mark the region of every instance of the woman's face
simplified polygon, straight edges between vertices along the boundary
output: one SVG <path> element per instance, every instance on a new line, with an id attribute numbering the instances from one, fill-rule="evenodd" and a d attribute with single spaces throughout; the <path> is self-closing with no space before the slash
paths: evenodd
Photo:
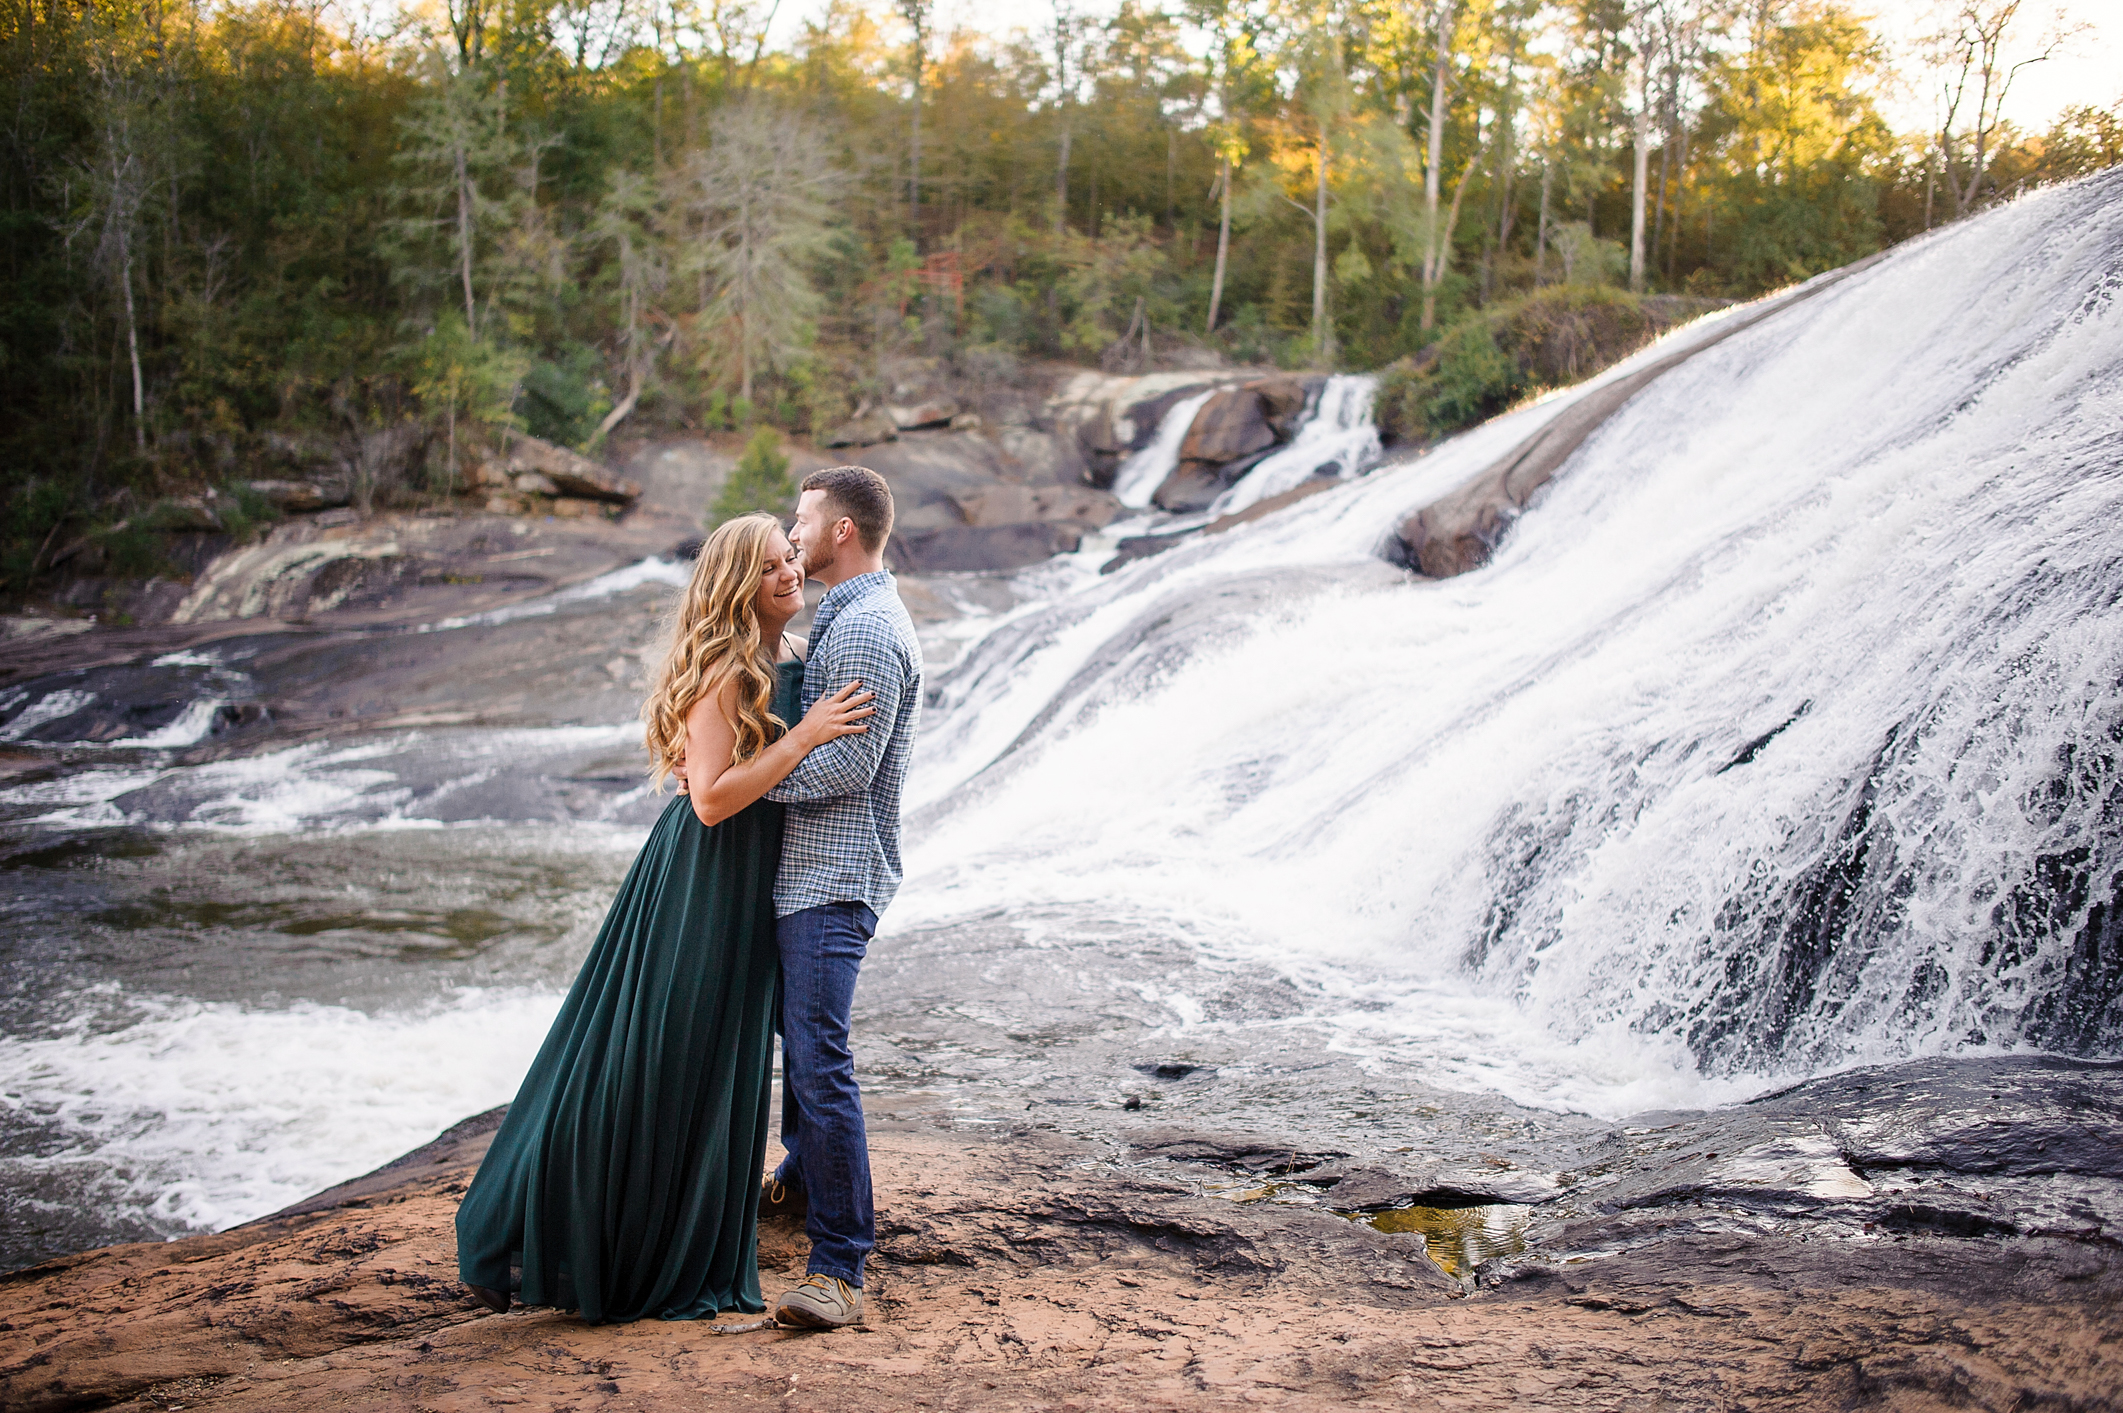
<path id="1" fill-rule="evenodd" d="M 804 606 L 803 591 L 805 576 L 800 557 L 787 538 L 777 530 L 769 539 L 760 579 L 754 600 L 755 611 L 762 620 L 784 623 L 794 618 Z"/>

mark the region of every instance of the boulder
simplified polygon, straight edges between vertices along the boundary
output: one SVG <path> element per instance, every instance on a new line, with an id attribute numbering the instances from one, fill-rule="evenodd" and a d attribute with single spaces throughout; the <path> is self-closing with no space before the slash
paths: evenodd
<path id="1" fill-rule="evenodd" d="M 286 513 L 309 513 L 348 504 L 350 497 L 345 481 L 321 480 L 252 480 L 248 484 L 250 490 L 263 498 L 277 509 Z"/>
<path id="2" fill-rule="evenodd" d="M 1078 443 L 1029 426 L 1006 424 L 996 429 L 992 437 L 1000 451 L 1032 480 L 1065 484 L 1083 484 L 1087 481 L 1088 464 Z"/>
<path id="3" fill-rule="evenodd" d="M 1082 539 L 1080 530 L 1054 522 L 1041 521 L 993 526 L 947 526 L 894 534 L 887 546 L 887 561 L 896 571 L 916 573 L 1006 571 L 1027 567 L 1076 549 Z"/>
<path id="4" fill-rule="evenodd" d="M 1085 461 L 1084 482 L 1102 488 L 1108 487 L 1122 460 L 1151 440 L 1164 413 L 1178 400 L 1231 378 L 1215 372 L 1192 371 L 1124 377 L 1085 372 L 1071 377 L 1047 402 L 1046 415 L 1058 436 L 1073 445 Z"/>
<path id="5" fill-rule="evenodd" d="M 166 531 L 213 532 L 223 528 L 215 503 L 220 498 L 210 489 L 205 494 L 170 497 L 154 505 L 143 519 L 149 528 Z"/>
<path id="6" fill-rule="evenodd" d="M 1245 386 L 1259 396 L 1264 415 L 1280 440 L 1287 441 L 1293 437 L 1311 398 L 1324 383 L 1322 378 L 1302 379 L 1287 376 L 1264 378 Z"/>
<path id="7" fill-rule="evenodd" d="M 1227 486 L 1214 463 L 1183 461 L 1153 494 L 1152 502 L 1156 507 L 1171 513 L 1184 513 L 1205 510 Z"/>
<path id="8" fill-rule="evenodd" d="M 1031 486 L 1003 483 L 949 492 L 951 499 L 968 525 L 984 527 L 1038 521 L 1064 521 L 1095 528 L 1108 524 L 1119 514 L 1119 503 L 1109 494 L 1086 487 L 1057 485 Z"/>
<path id="9" fill-rule="evenodd" d="M 1270 422 L 1265 400 L 1257 387 L 1252 385 L 1217 392 L 1198 410 L 1179 451 L 1182 460 L 1220 465 L 1276 445 L 1279 438 Z"/>
<path id="10" fill-rule="evenodd" d="M 1153 495 L 1153 503 L 1165 510 L 1177 513 L 1207 509 L 1221 493 L 1257 464 L 1275 451 L 1281 443 L 1271 443 L 1267 446 L 1231 461 L 1217 462 L 1183 459 Z"/>
<path id="11" fill-rule="evenodd" d="M 734 466 L 737 455 L 735 448 L 719 447 L 702 437 L 683 437 L 641 445 L 624 462 L 624 473 L 643 487 L 639 505 L 695 520 L 714 502 Z"/>
<path id="12" fill-rule="evenodd" d="M 821 446 L 829 448 L 853 446 L 861 447 L 896 440 L 898 429 L 893 419 L 887 413 L 865 407 L 844 423 L 826 434 L 820 441 Z"/>
<path id="13" fill-rule="evenodd" d="M 642 493 L 639 484 L 588 458 L 533 437 L 519 436 L 511 438 L 504 463 L 508 472 L 520 481 L 525 474 L 535 473 L 546 478 L 555 489 L 552 493 L 630 505 Z"/>
<path id="14" fill-rule="evenodd" d="M 947 396 L 936 395 L 919 398 L 903 404 L 887 405 L 882 411 L 896 429 L 905 430 L 949 424 L 961 409 L 955 400 Z"/>
<path id="15" fill-rule="evenodd" d="M 542 474 L 535 472 L 519 472 L 510 479 L 513 489 L 522 494 L 533 494 L 547 496 L 556 496 L 561 492 L 554 481 Z"/>

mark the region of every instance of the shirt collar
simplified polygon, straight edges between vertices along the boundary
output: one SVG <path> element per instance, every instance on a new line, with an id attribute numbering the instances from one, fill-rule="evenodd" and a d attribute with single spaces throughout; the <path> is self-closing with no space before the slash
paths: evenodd
<path id="1" fill-rule="evenodd" d="M 829 605 L 836 610 L 850 601 L 868 593 L 872 588 L 890 585 L 891 579 L 889 571 L 879 570 L 857 575 L 830 588 L 821 600 L 816 613 L 823 613 Z"/>

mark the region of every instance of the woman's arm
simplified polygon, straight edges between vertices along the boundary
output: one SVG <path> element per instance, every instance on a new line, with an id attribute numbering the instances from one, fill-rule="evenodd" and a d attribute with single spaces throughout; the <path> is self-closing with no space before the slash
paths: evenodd
<path id="1" fill-rule="evenodd" d="M 866 731 L 871 697 L 858 680 L 819 700 L 793 728 L 741 766 L 731 764 L 736 741 L 728 710 L 734 703 L 738 684 L 726 681 L 719 693 L 696 702 L 687 715 L 687 745 L 682 780 L 697 818 L 709 827 L 729 818 L 757 800 L 792 771 L 809 751 L 829 740 Z"/>

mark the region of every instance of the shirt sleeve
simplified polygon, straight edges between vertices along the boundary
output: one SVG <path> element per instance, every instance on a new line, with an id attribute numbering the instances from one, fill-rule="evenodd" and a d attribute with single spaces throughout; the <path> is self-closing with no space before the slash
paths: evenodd
<path id="1" fill-rule="evenodd" d="M 908 670 L 891 637 L 875 622 L 866 618 L 837 624 L 831 653 L 815 655 L 813 662 L 827 674 L 819 696 L 828 696 L 855 680 L 875 696 L 867 731 L 838 737 L 811 750 L 789 775 L 767 792 L 766 799 L 784 803 L 806 803 L 862 794 L 871 787 L 891 742 L 903 697 L 910 687 Z"/>

